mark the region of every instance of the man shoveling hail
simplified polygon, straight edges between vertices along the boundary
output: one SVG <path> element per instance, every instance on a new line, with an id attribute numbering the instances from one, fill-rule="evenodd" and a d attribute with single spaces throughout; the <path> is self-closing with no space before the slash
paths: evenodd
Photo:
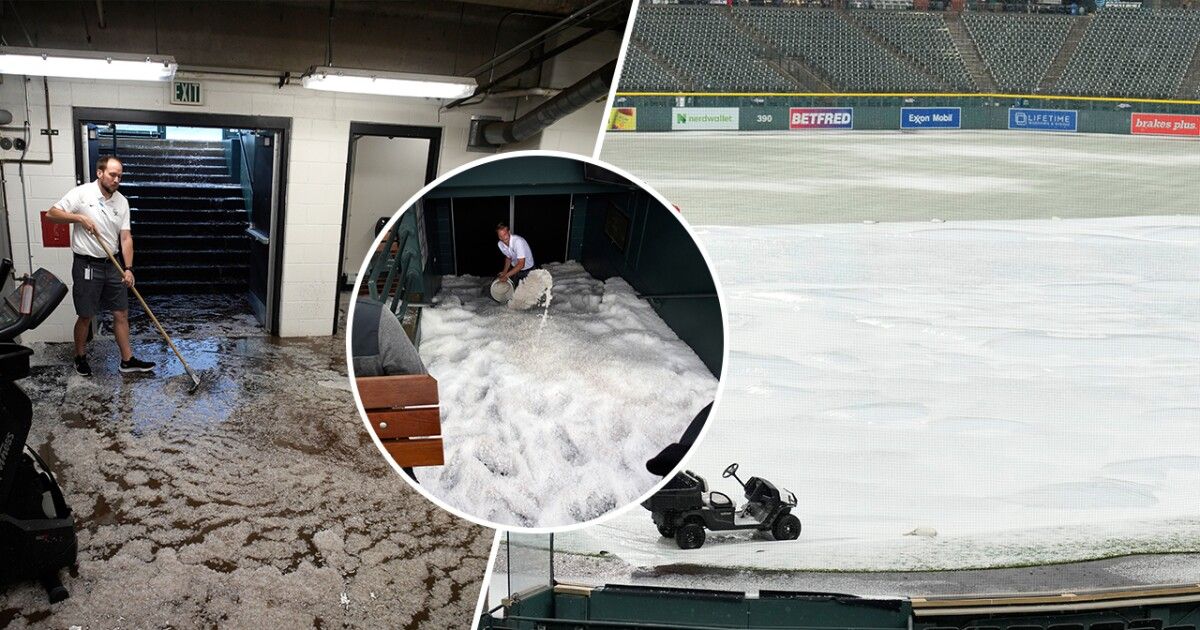
<path id="1" fill-rule="evenodd" d="M 518 235 L 513 234 L 506 223 L 501 222 L 496 227 L 499 249 L 505 255 L 504 267 L 496 278 L 495 283 L 511 283 L 515 288 L 504 300 L 510 308 L 526 309 L 538 304 L 548 304 L 549 294 L 552 283 L 550 273 L 542 269 L 537 269 L 530 246 L 526 240 Z"/>
<path id="2" fill-rule="evenodd" d="M 91 321 L 102 309 L 112 311 L 113 331 L 121 355 L 120 372 L 142 372 L 152 370 L 156 364 L 135 358 L 130 344 L 128 313 L 128 288 L 134 285 L 133 264 L 133 241 L 131 232 L 129 203 L 118 190 L 123 173 L 123 166 L 116 157 L 104 156 L 97 161 L 96 180 L 72 189 L 47 212 L 50 222 L 74 225 L 71 231 L 71 246 L 74 256 L 72 275 L 72 295 L 78 318 L 74 326 L 75 368 L 80 375 L 91 376 L 92 372 L 86 357 L 86 347 Z M 105 247 L 110 251 L 116 251 L 122 259 L 123 269 L 119 270 L 110 263 Z M 103 239 L 104 246 L 96 239 Z"/>

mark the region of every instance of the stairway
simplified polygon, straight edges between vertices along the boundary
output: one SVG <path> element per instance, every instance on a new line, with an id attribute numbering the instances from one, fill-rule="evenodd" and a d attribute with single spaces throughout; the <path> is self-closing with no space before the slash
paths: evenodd
<path id="1" fill-rule="evenodd" d="M 1197 45 L 1193 52 L 1192 58 L 1187 71 L 1176 94 L 1177 98 L 1186 99 L 1197 99 L 1200 95 L 1200 45 Z"/>
<path id="2" fill-rule="evenodd" d="M 943 12 L 942 18 L 947 27 L 950 37 L 966 67 L 976 91 L 987 93 L 993 93 L 998 90 L 996 82 L 990 71 L 979 52 L 974 40 L 970 35 L 962 19 L 960 11 Z"/>
<path id="3" fill-rule="evenodd" d="M 117 155 L 122 161 L 125 174 L 119 191 L 129 199 L 138 289 L 145 294 L 233 294 L 247 292 L 251 239 L 245 232 L 248 222 L 246 206 L 240 183 L 231 176 L 227 165 L 225 144 L 221 142 L 173 141 L 150 138 L 117 138 Z M 100 155 L 113 154 L 112 137 L 100 136 Z"/>
<path id="4" fill-rule="evenodd" d="M 838 12 L 843 21 L 852 27 L 873 43 L 887 51 L 900 62 L 914 72 L 939 85 L 941 90 L 950 91 L 954 89 L 945 80 L 929 71 L 923 64 L 892 43 L 865 24 L 854 17 L 853 13 L 838 7 Z"/>
<path id="5" fill-rule="evenodd" d="M 1092 14 L 1074 19 L 1070 28 L 1057 55 L 1051 63 L 1037 89 L 1038 93 L 1050 93 L 1057 91 L 1056 87 L 1076 49 L 1086 33 L 1092 19 Z"/>
<path id="6" fill-rule="evenodd" d="M 731 22 L 739 32 L 756 43 L 764 53 L 764 61 L 781 75 L 793 83 L 800 92 L 832 92 L 831 81 L 821 73 L 798 58 L 788 57 L 764 36 L 754 29 L 751 24 L 731 9 L 725 8 Z"/>

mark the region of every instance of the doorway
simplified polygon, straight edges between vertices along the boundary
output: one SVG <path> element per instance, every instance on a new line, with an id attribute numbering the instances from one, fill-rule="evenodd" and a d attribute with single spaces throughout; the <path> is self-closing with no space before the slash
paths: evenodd
<path id="1" fill-rule="evenodd" d="M 218 327 L 241 320 L 270 334 L 278 334 L 285 208 L 288 118 L 147 111 L 76 108 L 72 116 L 76 132 L 77 183 L 92 180 L 97 160 L 106 154 L 120 157 L 126 173 L 120 191 L 129 199 L 135 244 L 138 287 L 148 301 L 182 313 L 184 318 L 213 321 Z"/>
<path id="2" fill-rule="evenodd" d="M 410 197 L 437 177 L 442 128 L 352 122 L 350 130 L 338 274 L 339 314 L 343 312 L 349 291 L 355 283 L 363 261 L 367 258 L 381 222 L 391 218 Z M 333 333 L 338 330 L 338 316 L 334 316 Z"/>
<path id="3" fill-rule="evenodd" d="M 502 269 L 504 258 L 497 245 L 496 225 L 501 222 L 508 224 L 513 233 L 522 237 L 528 242 L 536 265 L 567 261 L 574 196 L 569 194 L 540 194 L 478 197 L 454 197 L 450 204 L 452 219 L 455 260 L 454 275 L 493 276 Z"/>

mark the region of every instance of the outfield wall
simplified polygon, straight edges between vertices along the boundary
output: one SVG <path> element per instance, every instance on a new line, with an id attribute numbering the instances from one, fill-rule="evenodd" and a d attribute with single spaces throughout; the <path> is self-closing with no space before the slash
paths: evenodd
<path id="1" fill-rule="evenodd" d="M 877 130 L 932 130 L 967 129 L 1180 136 L 1200 138 L 1200 101 L 1146 99 L 1068 98 L 1008 95 L 915 94 L 911 95 L 747 94 L 672 94 L 618 93 L 609 116 L 609 131 L 702 131 L 725 130 L 762 131 Z"/>

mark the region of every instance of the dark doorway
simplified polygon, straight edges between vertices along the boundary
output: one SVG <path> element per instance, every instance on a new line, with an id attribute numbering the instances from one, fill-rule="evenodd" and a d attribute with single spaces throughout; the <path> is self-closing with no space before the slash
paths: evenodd
<path id="1" fill-rule="evenodd" d="M 279 331 L 279 305 L 282 270 L 286 149 L 291 120 L 279 118 L 149 111 L 76 108 L 73 113 L 76 135 L 77 183 L 91 181 L 99 156 L 116 155 L 123 160 L 126 175 L 120 190 L 130 202 L 135 252 L 135 267 L 139 289 L 150 299 L 166 305 L 204 302 L 206 311 L 221 308 L 248 311 L 270 335 Z M 204 295 L 205 299 L 173 297 L 181 294 Z"/>
<path id="2" fill-rule="evenodd" d="M 513 231 L 528 241 L 536 263 L 540 265 L 555 262 L 565 262 L 567 253 L 572 202 L 572 195 L 527 195 L 514 197 L 514 208 Z"/>
<path id="3" fill-rule="evenodd" d="M 338 300 L 342 300 L 342 294 L 354 285 L 363 261 L 369 258 L 380 219 L 389 220 L 408 199 L 437 176 L 441 136 L 441 128 L 352 122 L 348 149 L 338 274 Z M 337 331 L 339 317 L 335 315 L 333 333 Z"/>
<path id="4" fill-rule="evenodd" d="M 451 206 L 452 210 L 456 275 L 470 275 L 486 277 L 494 276 L 502 270 L 504 258 L 497 245 L 496 225 L 501 222 L 510 223 L 512 197 L 506 196 L 491 197 L 473 197 L 453 198 Z"/>

